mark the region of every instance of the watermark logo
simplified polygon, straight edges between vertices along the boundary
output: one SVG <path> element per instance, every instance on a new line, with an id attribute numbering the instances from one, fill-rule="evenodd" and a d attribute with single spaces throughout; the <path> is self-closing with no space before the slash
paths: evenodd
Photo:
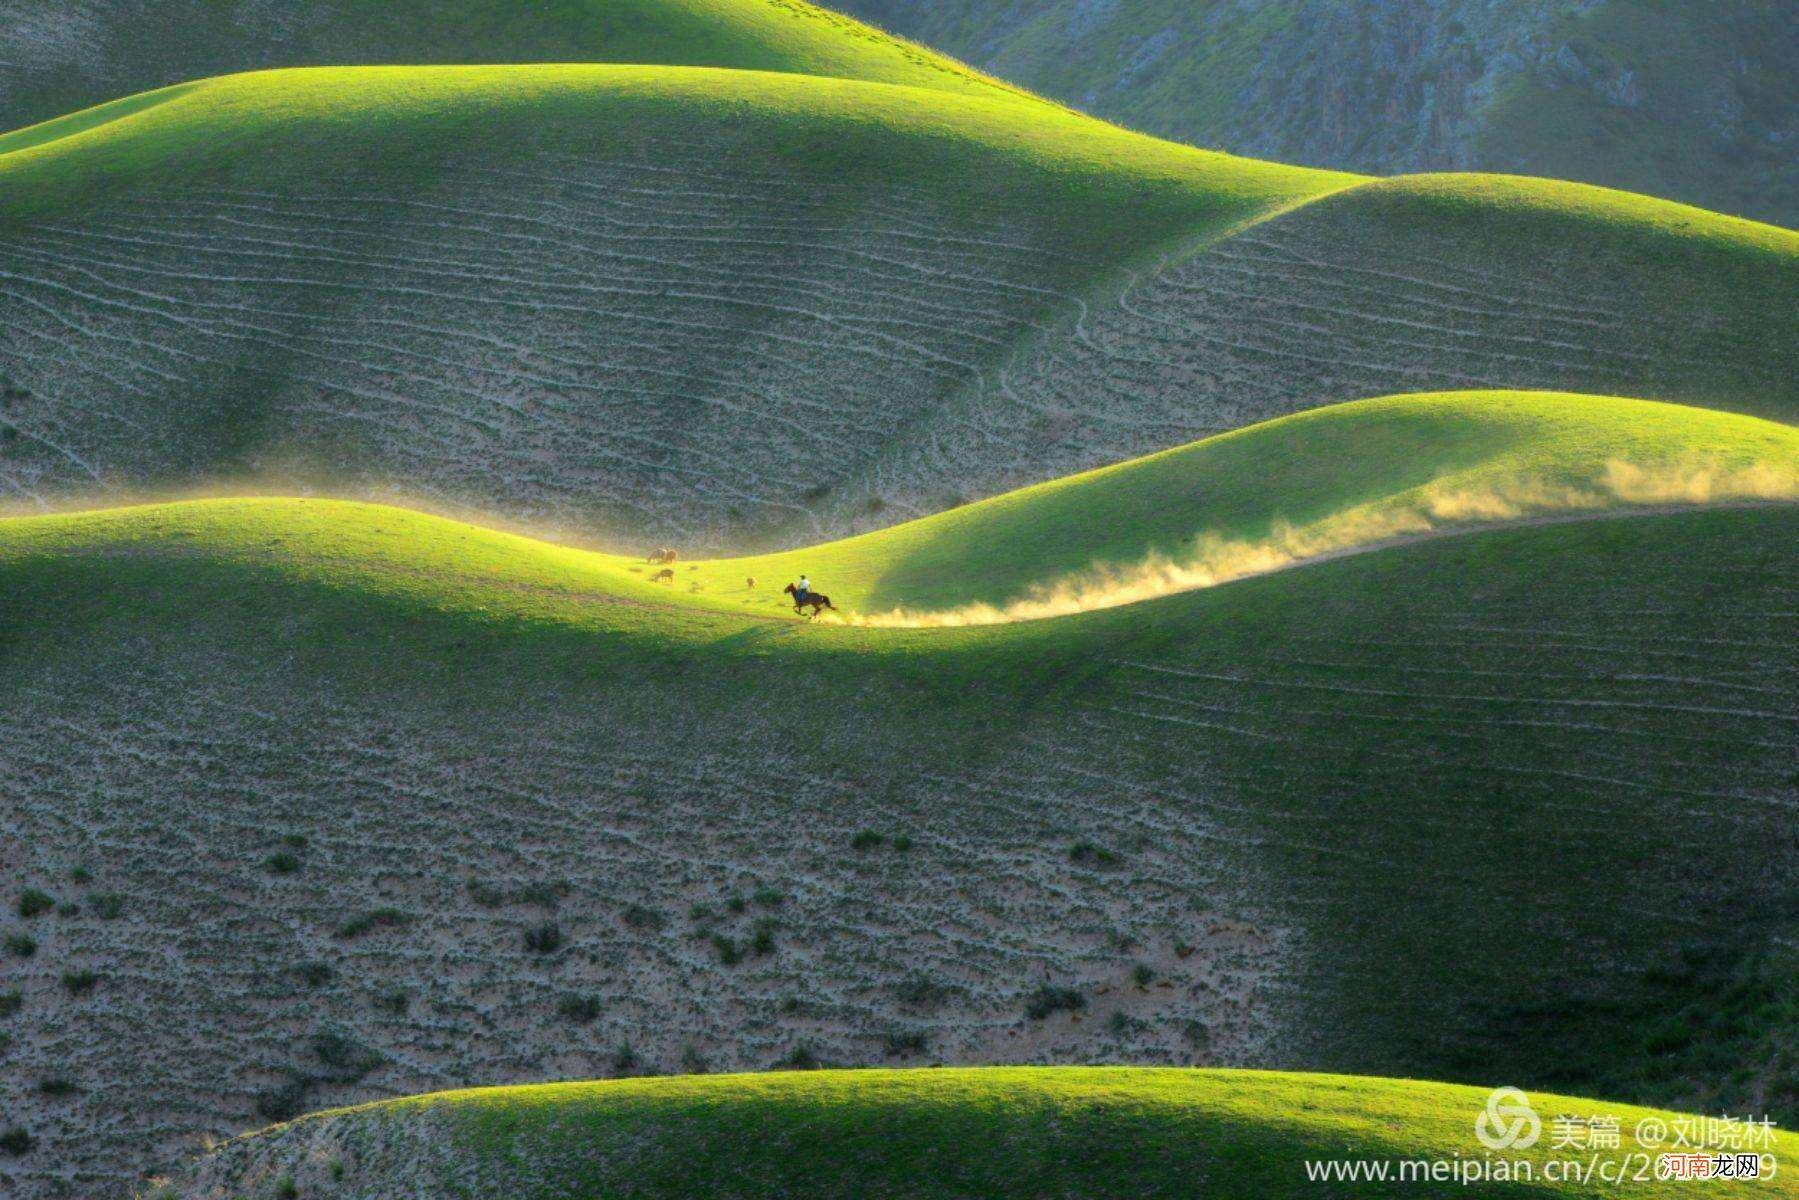
<path id="1" fill-rule="evenodd" d="M 1516 1087 L 1499 1087 L 1489 1094 L 1484 1109 L 1475 1119 L 1475 1134 L 1480 1143 L 1490 1150 L 1527 1149 L 1535 1145 L 1541 1136 L 1542 1123 L 1525 1093 Z"/>

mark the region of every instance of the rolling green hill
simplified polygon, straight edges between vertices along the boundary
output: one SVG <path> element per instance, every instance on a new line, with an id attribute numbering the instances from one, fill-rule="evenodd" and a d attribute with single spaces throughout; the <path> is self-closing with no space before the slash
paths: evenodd
<path id="1" fill-rule="evenodd" d="M 26 801 L 0 817 L 21 886 L 43 889 L 59 907 L 10 922 L 40 946 L 12 969 L 21 993 L 0 1078 L 52 1167 L 80 1143 L 86 1180 L 180 1157 L 197 1129 L 228 1133 L 317 1107 L 441 1084 L 825 1063 L 1218 1062 L 1518 1083 L 1636 1102 L 1791 1113 L 1795 982 L 1791 746 L 1796 640 L 1786 636 L 1799 511 L 1792 503 L 1661 511 L 1791 496 L 1795 431 L 1745 417 L 1598 397 L 1490 394 L 1395 398 L 1312 413 L 807 553 L 805 567 L 847 607 L 1004 602 L 1035 581 L 1180 545 L 1202 531 L 1252 543 L 1281 521 L 1382 541 L 1414 519 L 1511 522 L 1054 620 L 929 629 L 829 627 L 785 618 L 761 599 L 795 560 L 676 564 L 673 585 L 651 583 L 648 565 L 392 508 L 321 500 L 223 499 L 0 522 L 0 676 L 14 721 L 0 722 L 0 787 Z M 197 1098 L 154 1124 L 124 1118 L 169 1095 Z M 54 1074 L 79 1089 L 67 1105 L 31 1091 Z M 753 599 L 736 574 L 766 571 Z"/>
<path id="2" fill-rule="evenodd" d="M 449 0 L 351 0 L 322 6 L 279 0 L 229 12 L 215 0 L 171 0 L 150 10 L 127 0 L 82 0 L 50 8 L 20 0 L 0 2 L 0 58 L 9 68 L 8 85 L 0 100 L 0 130 L 53 118 L 125 95 L 211 75 L 265 68 L 313 66 L 604 62 L 739 68 L 905 84 L 974 95 L 1016 92 L 1010 85 L 986 78 L 946 57 L 802 0 L 553 0 L 546 2 Z"/>
<path id="3" fill-rule="evenodd" d="M 17 504 L 46 507 L 71 494 L 316 489 L 558 524 L 618 542 L 738 551 L 863 529 L 1320 404 L 1396 391 L 1506 386 L 1642 395 L 1790 420 L 1799 411 L 1798 234 L 1619 193 L 1497 176 L 1442 176 L 1371 182 L 1230 158 L 1151 140 L 1036 103 L 812 76 L 694 68 L 560 66 L 319 70 L 232 76 L 135 98 L 0 139 L 1 484 Z"/>
<path id="4" fill-rule="evenodd" d="M 1361 1196 L 1415 1195 L 1431 1184 L 1398 1181 L 1399 1162 L 1463 1159 L 1477 1170 L 1486 1164 L 1472 1130 L 1488 1096 L 1482 1089 L 1344 1076 L 1113 1068 L 837 1072 L 614 1081 L 451 1092 L 326 1113 L 225 1145 L 177 1182 L 175 1195 L 259 1194 L 288 1180 L 303 1195 L 431 1191 L 451 1180 L 470 1198 L 624 1194 L 661 1197 L 1043 1197 L 1308 1197 L 1332 1193 L 1331 1186 L 1308 1178 L 1306 1163 L 1356 1158 L 1384 1163 L 1395 1178 L 1385 1184 L 1336 1184 Z M 1639 1121 L 1690 1122 L 1691 1118 L 1570 1097 L 1532 1096 L 1546 1126 L 1555 1114 L 1616 1116 L 1623 1131 L 1621 1148 L 1593 1156 L 1626 1177 L 1614 1186 L 1550 1179 L 1552 1159 L 1576 1157 L 1544 1136 L 1532 1149 L 1502 1156 L 1536 1176 L 1529 1183 L 1437 1181 L 1438 1194 L 1528 1197 L 1666 1195 L 1668 1183 L 1634 1178 Z M 1789 1194 L 1781 1183 L 1718 1180 L 1705 1186 L 1721 1195 Z M 1799 1150 L 1799 1137 L 1780 1131 L 1767 1151 L 1779 1161 Z"/>
<path id="5" fill-rule="evenodd" d="M 843 0 L 841 8 L 930 43 L 1085 110 L 1161 136 L 1256 156 L 1375 173 L 1470 169 L 1530 173 L 1640 191 L 1790 226 L 1799 225 L 1799 157 L 1793 149 L 1799 106 L 1787 81 L 1799 70 L 1799 36 L 1785 6 L 1765 0 L 1725 0 L 1702 4 L 1633 0 L 1467 0 L 1421 5 L 1382 0 L 1343 6 L 1318 0 L 1134 0 L 1125 4 L 1061 0 Z"/>

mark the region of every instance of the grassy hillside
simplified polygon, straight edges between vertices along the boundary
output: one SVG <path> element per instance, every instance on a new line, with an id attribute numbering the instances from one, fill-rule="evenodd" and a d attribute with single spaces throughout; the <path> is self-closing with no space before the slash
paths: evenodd
<path id="1" fill-rule="evenodd" d="M 1056 321 L 1095 280 L 1172 242 L 1206 238 L 1348 179 L 1216 156 L 1142 138 L 1041 106 L 805 76 L 643 66 L 299 71 L 211 80 L 12 136 L 0 165 L 10 337 L 5 355 L 6 480 L 21 499 L 79 488 L 184 484 L 250 475 L 315 484 L 375 485 L 657 537 L 656 521 L 743 527 L 791 522 L 807 491 L 852 471 L 913 415 L 940 402 L 1032 329 Z"/>
<path id="2" fill-rule="evenodd" d="M 67 495 L 229 488 L 394 497 L 568 526 L 617 542 L 733 551 L 863 529 L 1320 404 L 1399 390 L 1529 387 L 1640 395 L 1788 419 L 1798 410 L 1797 234 L 1615 192 L 1481 175 L 1370 182 L 1220 156 L 1140 137 L 1043 105 L 812 76 L 688 68 L 559 66 L 281 71 L 201 81 L 12 135 L 0 144 L 0 321 L 0 482 L 18 504 L 46 506 Z"/>
<path id="3" fill-rule="evenodd" d="M 0 98 L 0 129 L 13 129 L 130 94 L 209 75 L 266 68 L 311 66 L 607 62 L 739 68 L 887 82 L 976 95 L 1014 92 L 1009 85 L 985 78 L 946 57 L 802 0 L 554 0 L 547 2 L 449 0 L 351 0 L 324 6 L 281 0 L 226 14 L 214 0 L 172 0 L 151 11 L 125 0 L 83 0 L 50 8 L 17 0 L 0 2 L 0 59 L 10 67 L 7 91 Z"/>
<path id="4" fill-rule="evenodd" d="M 361 1194 L 365 1189 L 411 1192 L 454 1178 L 470 1197 L 584 1195 L 850 1198 L 872 1196 L 1311 1197 L 1330 1186 L 1307 1178 L 1306 1162 L 1353 1158 L 1386 1162 L 1396 1175 L 1401 1160 L 1483 1159 L 1473 1131 L 1487 1091 L 1437 1084 L 1328 1075 L 1104 1068 L 836 1072 L 636 1080 L 447 1092 L 315 1116 L 226 1145 L 177 1182 L 176 1194 L 197 1196 L 266 1189 L 290 1178 L 303 1195 Z M 1563 1180 L 1438 1186 L 1471 1196 L 1653 1196 L 1667 1191 L 1651 1177 L 1611 1187 Z M 1556 1114 L 1616 1116 L 1624 1132 L 1622 1148 L 1598 1156 L 1616 1170 L 1641 1149 L 1633 1139 L 1637 1122 L 1654 1117 L 1672 1123 L 1678 1115 L 1546 1094 L 1531 1100 L 1546 1122 Z M 1540 1176 L 1558 1155 L 1548 1137 L 1514 1157 Z M 1772 1195 L 1770 1183 L 1709 1183 L 1724 1195 Z M 1417 1194 L 1420 1183 L 1355 1186 L 1361 1196 Z M 1799 1138 L 1781 1131 L 1768 1151 L 1779 1159 L 1799 1149 Z"/>
<path id="5" fill-rule="evenodd" d="M 1529 173 L 1645 192 L 1789 226 L 1799 225 L 1799 161 L 1791 147 L 1797 106 L 1786 81 L 1799 66 L 1799 36 L 1782 5 L 1763 0 L 1711 3 L 1537 0 L 1416 5 L 1383 1 L 1348 6 L 1310 1 L 1141 0 L 1127 5 L 969 0 L 847 0 L 839 6 L 1091 112 L 1158 135 L 1246 154 L 1375 173 L 1470 169 Z"/>
<path id="6" fill-rule="evenodd" d="M 726 589 L 737 570 L 785 571 L 785 562 L 679 564 L 673 587 L 650 583 L 645 565 L 368 504 L 251 498 L 27 518 L 0 523 L 1 788 L 26 800 L 0 815 L 18 886 L 42 889 L 58 906 L 5 924 L 38 947 L 8 967 L 19 993 L 0 1089 L 40 1149 L 2 1168 L 35 1187 L 81 1146 L 80 1184 L 181 1156 L 198 1130 L 222 1135 L 317 1107 L 478 1078 L 496 1081 L 777 1066 L 1100 1061 L 1288 1066 L 1483 1081 L 1694 1108 L 1794 1110 L 1792 710 L 1799 665 L 1786 632 L 1799 512 L 1792 504 L 1534 525 L 1420 542 L 1062 619 L 941 630 L 807 626 Z M 1644 487 L 1658 465 L 1682 470 L 1652 503 L 1732 496 L 1693 490 L 1695 451 L 1713 481 L 1792 477 L 1793 431 L 1738 417 L 1586 396 L 1406 397 L 1311 414 L 807 554 L 820 587 L 873 604 L 999 600 L 1046 572 L 1172 546 L 1204 528 L 1251 539 L 1279 517 L 1314 525 L 1338 512 L 1432 512 L 1429 500 L 1495 494 L 1526 515 L 1616 478 Z M 195 1098 L 153 1124 L 122 1118 L 170 1095 Z"/>

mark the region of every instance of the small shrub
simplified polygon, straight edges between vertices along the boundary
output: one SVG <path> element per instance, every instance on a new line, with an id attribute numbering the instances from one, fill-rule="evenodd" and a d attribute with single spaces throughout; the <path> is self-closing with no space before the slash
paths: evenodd
<path id="1" fill-rule="evenodd" d="M 304 835 L 296 834 L 287 834 L 282 837 L 281 844 L 288 849 L 297 851 L 305 848 L 309 841 Z"/>
<path id="2" fill-rule="evenodd" d="M 15 988 L 5 992 L 0 992 L 0 1018 L 10 1017 L 18 1012 L 22 1007 L 23 999 L 21 991 Z"/>
<path id="3" fill-rule="evenodd" d="M 37 947 L 35 939 L 26 934 L 17 933 L 8 935 L 5 939 L 5 949 L 10 955 L 20 958 L 28 958 L 35 954 Z"/>
<path id="4" fill-rule="evenodd" d="M 885 1034 L 884 1051 L 887 1057 L 891 1058 L 923 1053 L 927 1044 L 927 1033 L 918 1030 L 904 1031 L 895 1030 Z"/>
<path id="5" fill-rule="evenodd" d="M 71 995 L 78 996 L 85 995 L 91 992 L 97 984 L 99 978 L 97 974 L 89 969 L 80 971 L 66 972 L 61 977 L 62 984 Z"/>
<path id="6" fill-rule="evenodd" d="M 274 1200 L 297 1200 L 298 1190 L 296 1182 L 291 1174 L 284 1174 L 277 1179 L 273 1185 L 272 1194 Z"/>
<path id="7" fill-rule="evenodd" d="M 72 917 L 79 916 L 81 912 L 81 908 L 79 903 L 71 901 L 63 901 L 58 906 L 57 911 L 59 915 L 66 917 Z"/>
<path id="8" fill-rule="evenodd" d="M 34 1140 L 24 1128 L 13 1126 L 0 1133 L 0 1149 L 15 1157 L 22 1156 L 31 1150 Z"/>
<path id="9" fill-rule="evenodd" d="M 716 916 L 716 911 L 707 903 L 695 903 L 690 908 L 688 914 L 689 920 L 696 925 L 706 924 Z"/>
<path id="10" fill-rule="evenodd" d="M 667 922 L 667 916 L 660 911 L 634 902 L 623 911 L 622 919 L 627 926 L 634 929 L 651 931 L 663 929 Z"/>
<path id="11" fill-rule="evenodd" d="M 711 938 L 711 943 L 721 963 L 727 966 L 733 966 L 741 962 L 744 956 L 742 949 L 735 940 L 728 936 L 714 933 Z"/>
<path id="12" fill-rule="evenodd" d="M 590 1023 L 599 1017 L 602 1010 L 598 1000 L 590 996 L 566 996 L 560 1002 L 557 1009 L 563 1017 L 574 1023 L 584 1025 Z"/>
<path id="13" fill-rule="evenodd" d="M 335 969 L 327 963 L 316 961 L 309 961 L 298 965 L 294 969 L 300 980 L 306 987 L 317 988 L 330 982 L 335 977 Z"/>
<path id="14" fill-rule="evenodd" d="M 377 1007 L 395 1016 L 401 1016 L 405 1014 L 410 1004 L 410 997 L 405 991 L 397 989 L 377 997 L 375 1002 Z"/>
<path id="15" fill-rule="evenodd" d="M 385 907 L 370 911 L 353 918 L 341 925 L 335 933 L 336 938 L 346 940 L 356 938 L 374 929 L 400 926 L 411 920 L 406 914 L 395 908 Z"/>
<path id="16" fill-rule="evenodd" d="M 476 903 L 488 908 L 500 907 L 506 903 L 507 897 L 504 891 L 479 880 L 470 880 L 467 885 L 470 896 Z"/>
<path id="17" fill-rule="evenodd" d="M 254 1104 L 256 1113 L 267 1121 L 275 1122 L 288 1120 L 304 1111 L 306 1104 L 308 1081 L 299 1075 L 290 1076 L 260 1091 L 255 1095 Z"/>
<path id="18" fill-rule="evenodd" d="M 378 1052 L 342 1034 L 334 1032 L 323 1032 L 313 1036 L 310 1043 L 311 1052 L 329 1071 L 327 1078 L 334 1082 L 356 1082 L 380 1065 L 384 1060 Z"/>
<path id="19" fill-rule="evenodd" d="M 747 902 L 745 898 L 739 895 L 732 895 L 725 903 L 726 910 L 733 914 L 741 914 L 747 909 Z"/>
<path id="20" fill-rule="evenodd" d="M 571 884 L 566 880 L 554 880 L 533 882 L 522 885 L 514 892 L 512 899 L 514 903 L 531 905 L 544 908 L 555 908 L 572 890 Z"/>
<path id="21" fill-rule="evenodd" d="M 1089 841 L 1080 841 L 1070 848 L 1068 855 L 1070 862 L 1077 865 L 1100 869 L 1113 867 L 1119 864 L 1120 858 L 1115 852 Z"/>
<path id="22" fill-rule="evenodd" d="M 551 954 L 563 945 L 563 935 L 557 923 L 553 921 L 546 921 L 525 931 L 524 944 L 528 951 L 540 954 Z"/>
<path id="23" fill-rule="evenodd" d="M 776 908 L 782 906 L 785 901 L 784 895 L 779 891 L 769 887 L 761 887 L 756 890 L 752 897 L 752 901 L 760 907 L 769 908 Z"/>
<path id="24" fill-rule="evenodd" d="M 1043 984 L 1026 997 L 1025 1014 L 1030 1020 L 1043 1020 L 1055 1013 L 1065 1011 L 1072 1012 L 1084 1009 L 1086 1005 L 1085 997 L 1076 989 Z"/>
<path id="25" fill-rule="evenodd" d="M 55 900 L 48 893 L 36 888 L 28 888 L 21 892 L 17 904 L 17 910 L 20 917 L 30 919 L 49 911 L 55 906 Z"/>
<path id="26" fill-rule="evenodd" d="M 913 847 L 914 843 L 910 836 L 902 834 L 895 836 L 892 840 L 892 849 L 898 853 L 908 853 Z"/>
<path id="27" fill-rule="evenodd" d="M 97 893 L 91 898 L 90 903 L 95 915 L 104 920 L 118 919 L 122 914 L 125 899 L 120 893 Z"/>
<path id="28" fill-rule="evenodd" d="M 773 1064 L 777 1068 L 800 1070 L 817 1070 L 822 1068 L 823 1063 L 808 1045 L 800 1043 L 782 1059 Z"/>
<path id="29" fill-rule="evenodd" d="M 894 995 L 901 1003 L 923 1007 L 935 1007 L 947 1001 L 953 994 L 955 989 L 922 975 L 914 975 L 893 986 Z"/>
<path id="30" fill-rule="evenodd" d="M 84 886 L 92 882 L 92 872 L 84 866 L 77 866 L 71 870 L 70 875 L 71 880 L 78 885 Z"/>
<path id="31" fill-rule="evenodd" d="M 51 1097 L 66 1097 L 74 1095 L 78 1089 L 73 1081 L 64 1077 L 50 1077 L 40 1081 L 38 1089 L 41 1094 Z"/>
<path id="32" fill-rule="evenodd" d="M 340 1160 L 334 1160 L 330 1164 L 329 1169 L 331 1177 L 334 1181 L 341 1181 L 345 1178 L 346 1172 L 345 1164 Z"/>
<path id="33" fill-rule="evenodd" d="M 751 952 L 760 957 L 772 954 L 776 948 L 773 925 L 769 922 L 759 922 L 755 930 L 751 943 Z"/>
<path id="34" fill-rule="evenodd" d="M 613 1056 L 612 1063 L 614 1071 L 621 1074 L 635 1069 L 639 1062 L 639 1057 L 628 1042 L 621 1042 Z"/>
<path id="35" fill-rule="evenodd" d="M 886 841 L 885 835 L 876 830 L 864 829 L 853 835 L 850 842 L 850 848 L 855 851 L 866 852 L 880 848 Z"/>
<path id="36" fill-rule="evenodd" d="M 1139 990 L 1146 989 L 1155 978 L 1155 972 L 1148 965 L 1140 963 L 1133 967 L 1131 977 L 1134 984 Z"/>
<path id="37" fill-rule="evenodd" d="M 273 874 L 291 874 L 297 872 L 300 868 L 300 859 L 290 851 L 282 851 L 270 855 L 264 861 L 263 866 L 266 871 Z"/>

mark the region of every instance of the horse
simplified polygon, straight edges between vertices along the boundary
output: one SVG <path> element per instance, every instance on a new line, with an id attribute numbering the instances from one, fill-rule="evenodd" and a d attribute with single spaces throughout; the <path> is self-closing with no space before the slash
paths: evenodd
<path id="1" fill-rule="evenodd" d="M 822 609 L 829 609 L 836 611 L 830 600 L 826 595 L 813 591 L 807 593 L 804 601 L 800 601 L 798 591 L 795 585 L 790 583 L 782 590 L 787 594 L 794 597 L 796 613 L 803 612 L 804 606 L 812 606 L 811 616 L 815 618 Z"/>

